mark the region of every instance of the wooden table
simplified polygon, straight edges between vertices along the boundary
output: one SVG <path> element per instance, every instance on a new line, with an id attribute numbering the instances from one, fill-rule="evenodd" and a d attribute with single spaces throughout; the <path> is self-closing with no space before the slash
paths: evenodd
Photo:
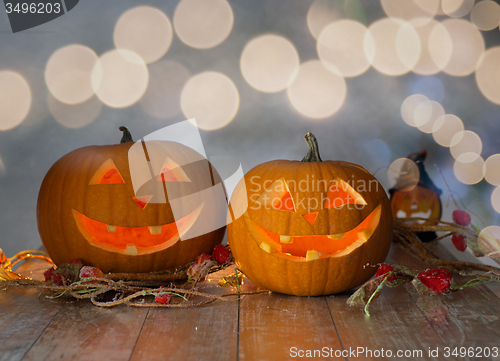
<path id="1" fill-rule="evenodd" d="M 0 360 L 166 360 L 268 360 L 313 359 L 309 355 L 325 359 L 363 360 L 388 358 L 406 360 L 469 360 L 500 360 L 500 332 L 500 303 L 497 294 L 484 285 L 445 296 L 419 296 L 410 285 L 396 288 L 385 288 L 377 303 L 370 307 L 371 317 L 365 316 L 361 307 L 348 307 L 345 302 L 353 291 L 326 297 L 295 297 L 273 293 L 236 297 L 231 301 L 218 301 L 206 306 L 187 309 L 150 309 L 121 306 L 113 308 L 98 308 L 86 300 L 56 299 L 39 299 L 37 290 L 10 290 L 0 292 Z M 394 243 L 388 261 L 422 270 L 427 267 Z M 465 347 L 467 351 L 484 356 L 489 351 L 491 357 L 452 357 L 453 349 Z M 34 271 L 41 265 L 35 262 L 25 263 L 23 273 Z M 215 286 L 217 280 L 210 280 L 206 286 L 219 293 Z M 246 279 L 245 290 L 256 288 Z M 438 245 L 433 251 L 441 252 Z M 445 357 L 448 349 L 451 357 Z"/>

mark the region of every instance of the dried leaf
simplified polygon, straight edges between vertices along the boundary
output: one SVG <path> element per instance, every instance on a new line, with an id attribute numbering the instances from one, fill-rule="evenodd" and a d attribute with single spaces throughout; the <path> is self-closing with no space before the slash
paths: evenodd
<path id="1" fill-rule="evenodd" d="M 412 281 L 414 278 L 414 276 L 402 270 L 397 270 L 392 274 L 395 276 L 395 280 L 388 282 L 384 283 L 389 287 L 396 287 L 407 283 Z"/>
<path id="2" fill-rule="evenodd" d="M 416 290 L 419 295 L 437 295 L 438 293 L 425 286 L 418 278 L 414 278 L 414 279 L 412 282 L 412 283 Z"/>
<path id="3" fill-rule="evenodd" d="M 238 277 L 234 274 L 224 277 L 218 281 L 219 286 L 225 287 L 229 286 L 233 287 L 237 287 L 241 284 L 243 279 L 243 275 L 240 273 L 238 273 Z"/>
<path id="4" fill-rule="evenodd" d="M 373 295 L 373 297 L 370 302 L 373 304 L 380 295 L 380 292 L 374 295 L 374 293 L 385 278 L 385 276 L 379 276 L 367 282 L 351 295 L 347 301 L 347 304 L 351 306 L 358 305 L 366 305 L 372 296 Z"/>

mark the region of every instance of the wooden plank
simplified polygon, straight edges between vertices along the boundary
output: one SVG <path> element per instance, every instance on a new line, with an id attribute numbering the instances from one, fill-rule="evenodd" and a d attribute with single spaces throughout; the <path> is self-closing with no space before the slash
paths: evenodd
<path id="1" fill-rule="evenodd" d="M 93 305 L 87 300 L 69 300 L 27 354 L 24 360 L 52 360 L 56 359 L 81 360 L 124 360 L 129 359 L 148 311 L 147 309 L 119 306 L 112 308 L 100 308 Z"/>
<path id="2" fill-rule="evenodd" d="M 4 361 L 14 361 L 21 360 L 37 340 L 64 304 L 64 300 L 46 300 L 37 298 L 40 292 L 36 290 L 9 290 L 0 292 L 0 360 Z"/>
<path id="3" fill-rule="evenodd" d="M 403 287 L 393 288 L 385 287 L 377 301 L 369 307 L 371 317 L 365 316 L 362 306 L 348 306 L 346 302 L 352 291 L 328 297 L 327 300 L 344 349 L 350 351 L 347 359 L 354 359 L 358 357 L 369 357 L 371 352 L 371 357 L 382 357 L 381 352 L 386 351 L 385 357 L 395 357 L 402 353 L 403 358 L 433 359 L 428 355 L 429 348 L 433 348 L 444 345 L 431 326 Z M 392 263 L 399 258 L 400 248 L 393 244 L 387 262 Z"/>
<path id="4" fill-rule="evenodd" d="M 500 327 L 498 327 L 500 316 L 500 299 L 484 285 L 462 290 L 455 293 L 439 296 L 420 296 L 411 285 L 406 287 L 410 296 L 432 326 L 436 333 L 447 346 L 454 347 L 499 347 L 498 342 L 500 338 Z M 407 254 L 400 254 L 399 261 L 403 264 L 410 264 L 420 270 L 424 270 L 430 266 Z M 445 259 L 454 259 L 443 247 L 437 245 L 430 245 L 429 248 L 432 252 Z M 458 284 L 465 284 L 469 278 L 454 274 L 454 278 Z"/>
<path id="5" fill-rule="evenodd" d="M 240 305 L 239 350 L 239 360 L 243 361 L 254 360 L 283 360 L 301 356 L 310 352 L 317 357 L 322 357 L 322 351 L 340 349 L 340 343 L 326 302 L 324 297 L 299 297 L 270 293 L 265 295 L 247 296 L 242 296 Z"/>
<path id="6" fill-rule="evenodd" d="M 216 301 L 206 306 L 180 309 L 172 308 L 151 309 L 145 322 L 132 357 L 131 361 L 138 360 L 237 360 L 238 322 L 238 297 L 233 297 L 227 301 Z M 221 277 L 234 273 L 234 267 L 214 274 L 199 286 L 199 290 L 207 293 L 219 295 L 237 292 L 230 287 L 217 287 L 218 281 Z M 249 291 L 251 286 L 245 285 L 242 291 Z"/>
<path id="7" fill-rule="evenodd" d="M 154 309 L 150 310 L 133 354 L 131 360 L 236 360 L 237 340 L 238 300 L 230 302 L 216 302 L 206 306 L 186 309 Z"/>
<path id="8" fill-rule="evenodd" d="M 395 288 L 391 289 L 385 289 L 376 303 L 370 306 L 371 317 L 364 316 L 363 307 L 349 307 L 346 302 L 351 293 L 332 296 L 327 298 L 342 344 L 343 350 L 349 350 L 348 359 L 355 359 L 360 357 L 364 359 L 377 358 L 384 356 L 388 358 L 397 356 L 404 359 L 433 359 L 428 356 L 428 349 L 443 345 L 428 322 L 403 288 Z"/>

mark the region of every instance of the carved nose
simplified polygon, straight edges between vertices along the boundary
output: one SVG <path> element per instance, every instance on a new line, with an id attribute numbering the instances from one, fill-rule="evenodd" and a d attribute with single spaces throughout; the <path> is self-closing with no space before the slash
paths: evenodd
<path id="1" fill-rule="evenodd" d="M 140 207 L 143 211 L 144 209 L 151 199 L 152 197 L 152 195 L 148 195 L 144 196 L 132 197 L 133 199 L 139 207 Z"/>
<path id="2" fill-rule="evenodd" d="M 302 216 L 308 221 L 308 222 L 311 226 L 315 220 L 317 216 L 318 212 L 312 212 L 314 213 L 309 213 Z"/>

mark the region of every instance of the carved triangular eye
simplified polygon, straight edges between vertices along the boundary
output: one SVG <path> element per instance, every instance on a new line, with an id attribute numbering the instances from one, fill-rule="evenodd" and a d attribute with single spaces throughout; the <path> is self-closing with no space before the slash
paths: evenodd
<path id="1" fill-rule="evenodd" d="M 167 157 L 156 179 L 157 181 L 178 182 L 191 182 L 191 181 L 182 168 L 170 158 Z"/>
<path id="2" fill-rule="evenodd" d="M 251 208 L 257 209 L 262 208 L 267 209 L 271 208 L 293 212 L 295 212 L 295 207 L 293 199 L 289 190 L 286 182 L 283 177 L 274 182 L 268 187 L 264 191 L 256 200 L 253 204 Z"/>
<path id="3" fill-rule="evenodd" d="M 111 158 L 103 163 L 98 169 L 90 180 L 89 185 L 110 184 L 121 184 L 125 183 L 122 177 Z"/>
<path id="4" fill-rule="evenodd" d="M 361 195 L 357 192 L 346 182 L 338 178 L 336 178 L 331 184 L 329 188 L 329 192 L 324 204 L 324 208 L 339 208 L 346 204 L 366 205 L 366 202 Z"/>
<path id="5" fill-rule="evenodd" d="M 146 195 L 142 196 L 132 197 L 139 207 L 144 210 L 144 209 L 152 198 L 152 195 Z"/>

